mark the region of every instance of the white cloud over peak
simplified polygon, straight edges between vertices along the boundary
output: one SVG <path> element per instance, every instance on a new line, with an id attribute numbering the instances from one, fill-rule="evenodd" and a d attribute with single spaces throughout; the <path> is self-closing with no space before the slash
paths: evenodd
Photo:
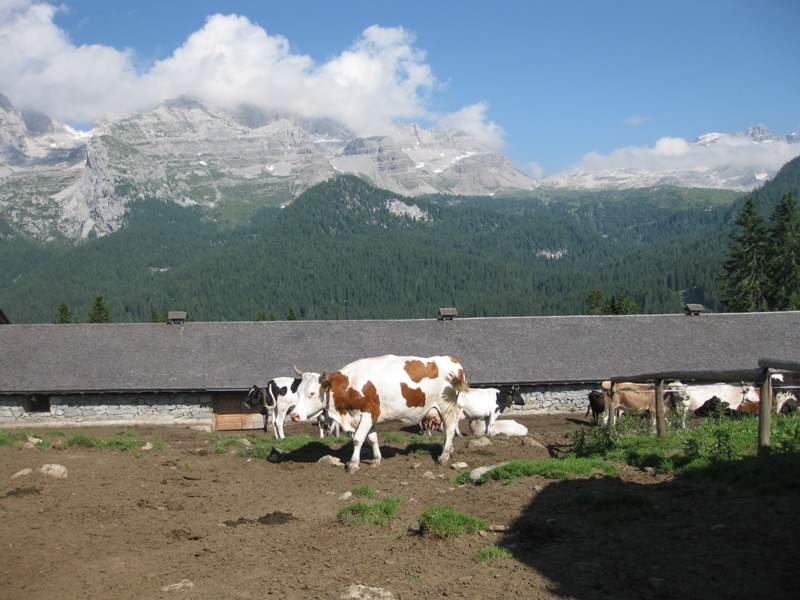
<path id="1" fill-rule="evenodd" d="M 348 49 L 318 65 L 309 56 L 293 53 L 289 41 L 283 36 L 270 34 L 244 16 L 214 14 L 167 58 L 138 70 L 134 51 L 99 45 L 75 45 L 53 21 L 59 8 L 46 2 L 30 0 L 0 0 L 0 48 L 4 49 L 0 67 L 0 89 L 18 107 L 39 109 L 61 120 L 87 123 L 106 116 L 147 110 L 170 98 L 186 94 L 218 105 L 254 104 L 269 110 L 291 112 L 306 117 L 327 117 L 339 120 L 361 135 L 388 133 L 394 120 L 437 120 L 426 108 L 425 98 L 438 85 L 423 51 L 415 47 L 413 34 L 401 27 L 370 26 Z M 467 133 L 498 143 L 504 132 L 486 117 L 486 107 L 479 103 L 440 118 L 442 123 L 463 124 Z"/>
<path id="2" fill-rule="evenodd" d="M 458 111 L 438 118 L 440 126 L 446 129 L 465 132 L 493 148 L 499 148 L 503 145 L 504 130 L 494 122 L 487 120 L 486 113 L 488 106 L 482 102 L 465 107 Z"/>
<path id="3" fill-rule="evenodd" d="M 735 135 L 719 134 L 712 143 L 691 142 L 682 138 L 664 137 L 658 140 L 654 146 L 630 146 L 617 149 L 607 154 L 603 154 L 595 151 L 585 155 L 579 162 L 568 168 L 565 172 L 579 172 L 615 169 L 637 169 L 656 172 L 664 172 L 682 170 L 691 170 L 700 171 L 727 166 L 735 168 L 751 168 L 765 172 L 776 171 L 784 164 L 800 154 L 800 144 L 779 140 L 767 142 L 757 142 L 745 135 Z"/>

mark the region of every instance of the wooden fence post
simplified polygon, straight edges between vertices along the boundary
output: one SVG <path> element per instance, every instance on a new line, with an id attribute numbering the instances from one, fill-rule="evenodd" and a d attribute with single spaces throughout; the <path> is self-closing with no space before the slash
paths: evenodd
<path id="1" fill-rule="evenodd" d="M 762 384 L 759 409 L 759 422 L 758 453 L 760 454 L 768 452 L 771 444 L 770 435 L 771 416 L 772 406 L 772 378 L 773 370 L 769 368 L 765 368 L 763 372 L 764 374 L 764 380 Z"/>
<path id="2" fill-rule="evenodd" d="M 658 437 L 664 437 L 666 434 L 666 430 L 664 410 L 664 380 L 658 379 L 655 390 L 655 405 L 656 427 L 656 432 Z"/>

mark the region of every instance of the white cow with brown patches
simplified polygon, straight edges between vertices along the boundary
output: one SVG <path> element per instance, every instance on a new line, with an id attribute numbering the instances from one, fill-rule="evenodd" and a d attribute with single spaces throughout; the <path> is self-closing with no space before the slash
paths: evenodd
<path id="1" fill-rule="evenodd" d="M 456 375 L 463 378 L 463 369 L 456 358 L 448 356 L 421 357 L 388 355 L 357 360 L 328 375 L 317 376 L 304 374 L 297 392 L 298 400 L 290 415 L 293 422 L 302 422 L 323 408 L 330 418 L 342 424 L 349 415 L 357 425 L 353 440 L 354 451 L 348 466 L 350 472 L 359 470 L 361 447 L 366 438 L 372 448 L 374 466 L 380 465 L 381 456 L 375 424 L 393 420 L 408 424 L 419 423 L 436 403 L 440 407 L 446 436 L 443 451 L 437 462 L 444 464 L 450 459 L 459 410 L 456 404 L 456 395 L 447 378 Z"/>

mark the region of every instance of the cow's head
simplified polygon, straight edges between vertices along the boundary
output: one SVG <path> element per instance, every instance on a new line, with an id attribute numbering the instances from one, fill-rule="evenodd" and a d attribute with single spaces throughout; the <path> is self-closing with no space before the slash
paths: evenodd
<path id="1" fill-rule="evenodd" d="M 257 385 L 253 385 L 249 391 L 243 403 L 249 410 L 261 403 L 260 393 L 260 389 Z"/>
<path id="2" fill-rule="evenodd" d="M 760 403 L 760 395 L 759 390 L 752 385 L 746 384 L 742 385 L 743 402 Z"/>
<path id="3" fill-rule="evenodd" d="M 687 386 L 680 381 L 676 380 L 668 384 L 664 389 L 665 396 L 667 396 L 671 405 L 676 407 L 687 405 L 690 399 Z"/>
<path id="4" fill-rule="evenodd" d="M 506 389 L 501 390 L 499 394 L 498 393 L 497 403 L 500 414 L 507 408 L 509 408 L 512 404 L 521 406 L 524 405 L 524 400 L 520 392 L 519 386 L 514 385 Z"/>
<path id="5" fill-rule="evenodd" d="M 320 375 L 316 373 L 303 372 L 295 367 L 295 371 L 300 377 L 300 382 L 297 388 L 297 402 L 290 414 L 290 417 L 293 422 L 301 422 L 312 418 L 316 418 L 326 407 L 326 401 L 325 394 L 330 388 L 325 371 Z"/>

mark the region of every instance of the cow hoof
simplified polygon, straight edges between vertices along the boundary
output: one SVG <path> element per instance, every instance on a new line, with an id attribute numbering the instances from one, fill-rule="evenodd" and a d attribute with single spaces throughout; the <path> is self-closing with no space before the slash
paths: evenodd
<path id="1" fill-rule="evenodd" d="M 347 471 L 350 473 L 356 473 L 359 469 L 360 468 L 358 463 L 348 463 L 347 467 Z"/>
<path id="2" fill-rule="evenodd" d="M 374 460 L 371 465 L 373 469 L 380 466 L 380 460 Z"/>

